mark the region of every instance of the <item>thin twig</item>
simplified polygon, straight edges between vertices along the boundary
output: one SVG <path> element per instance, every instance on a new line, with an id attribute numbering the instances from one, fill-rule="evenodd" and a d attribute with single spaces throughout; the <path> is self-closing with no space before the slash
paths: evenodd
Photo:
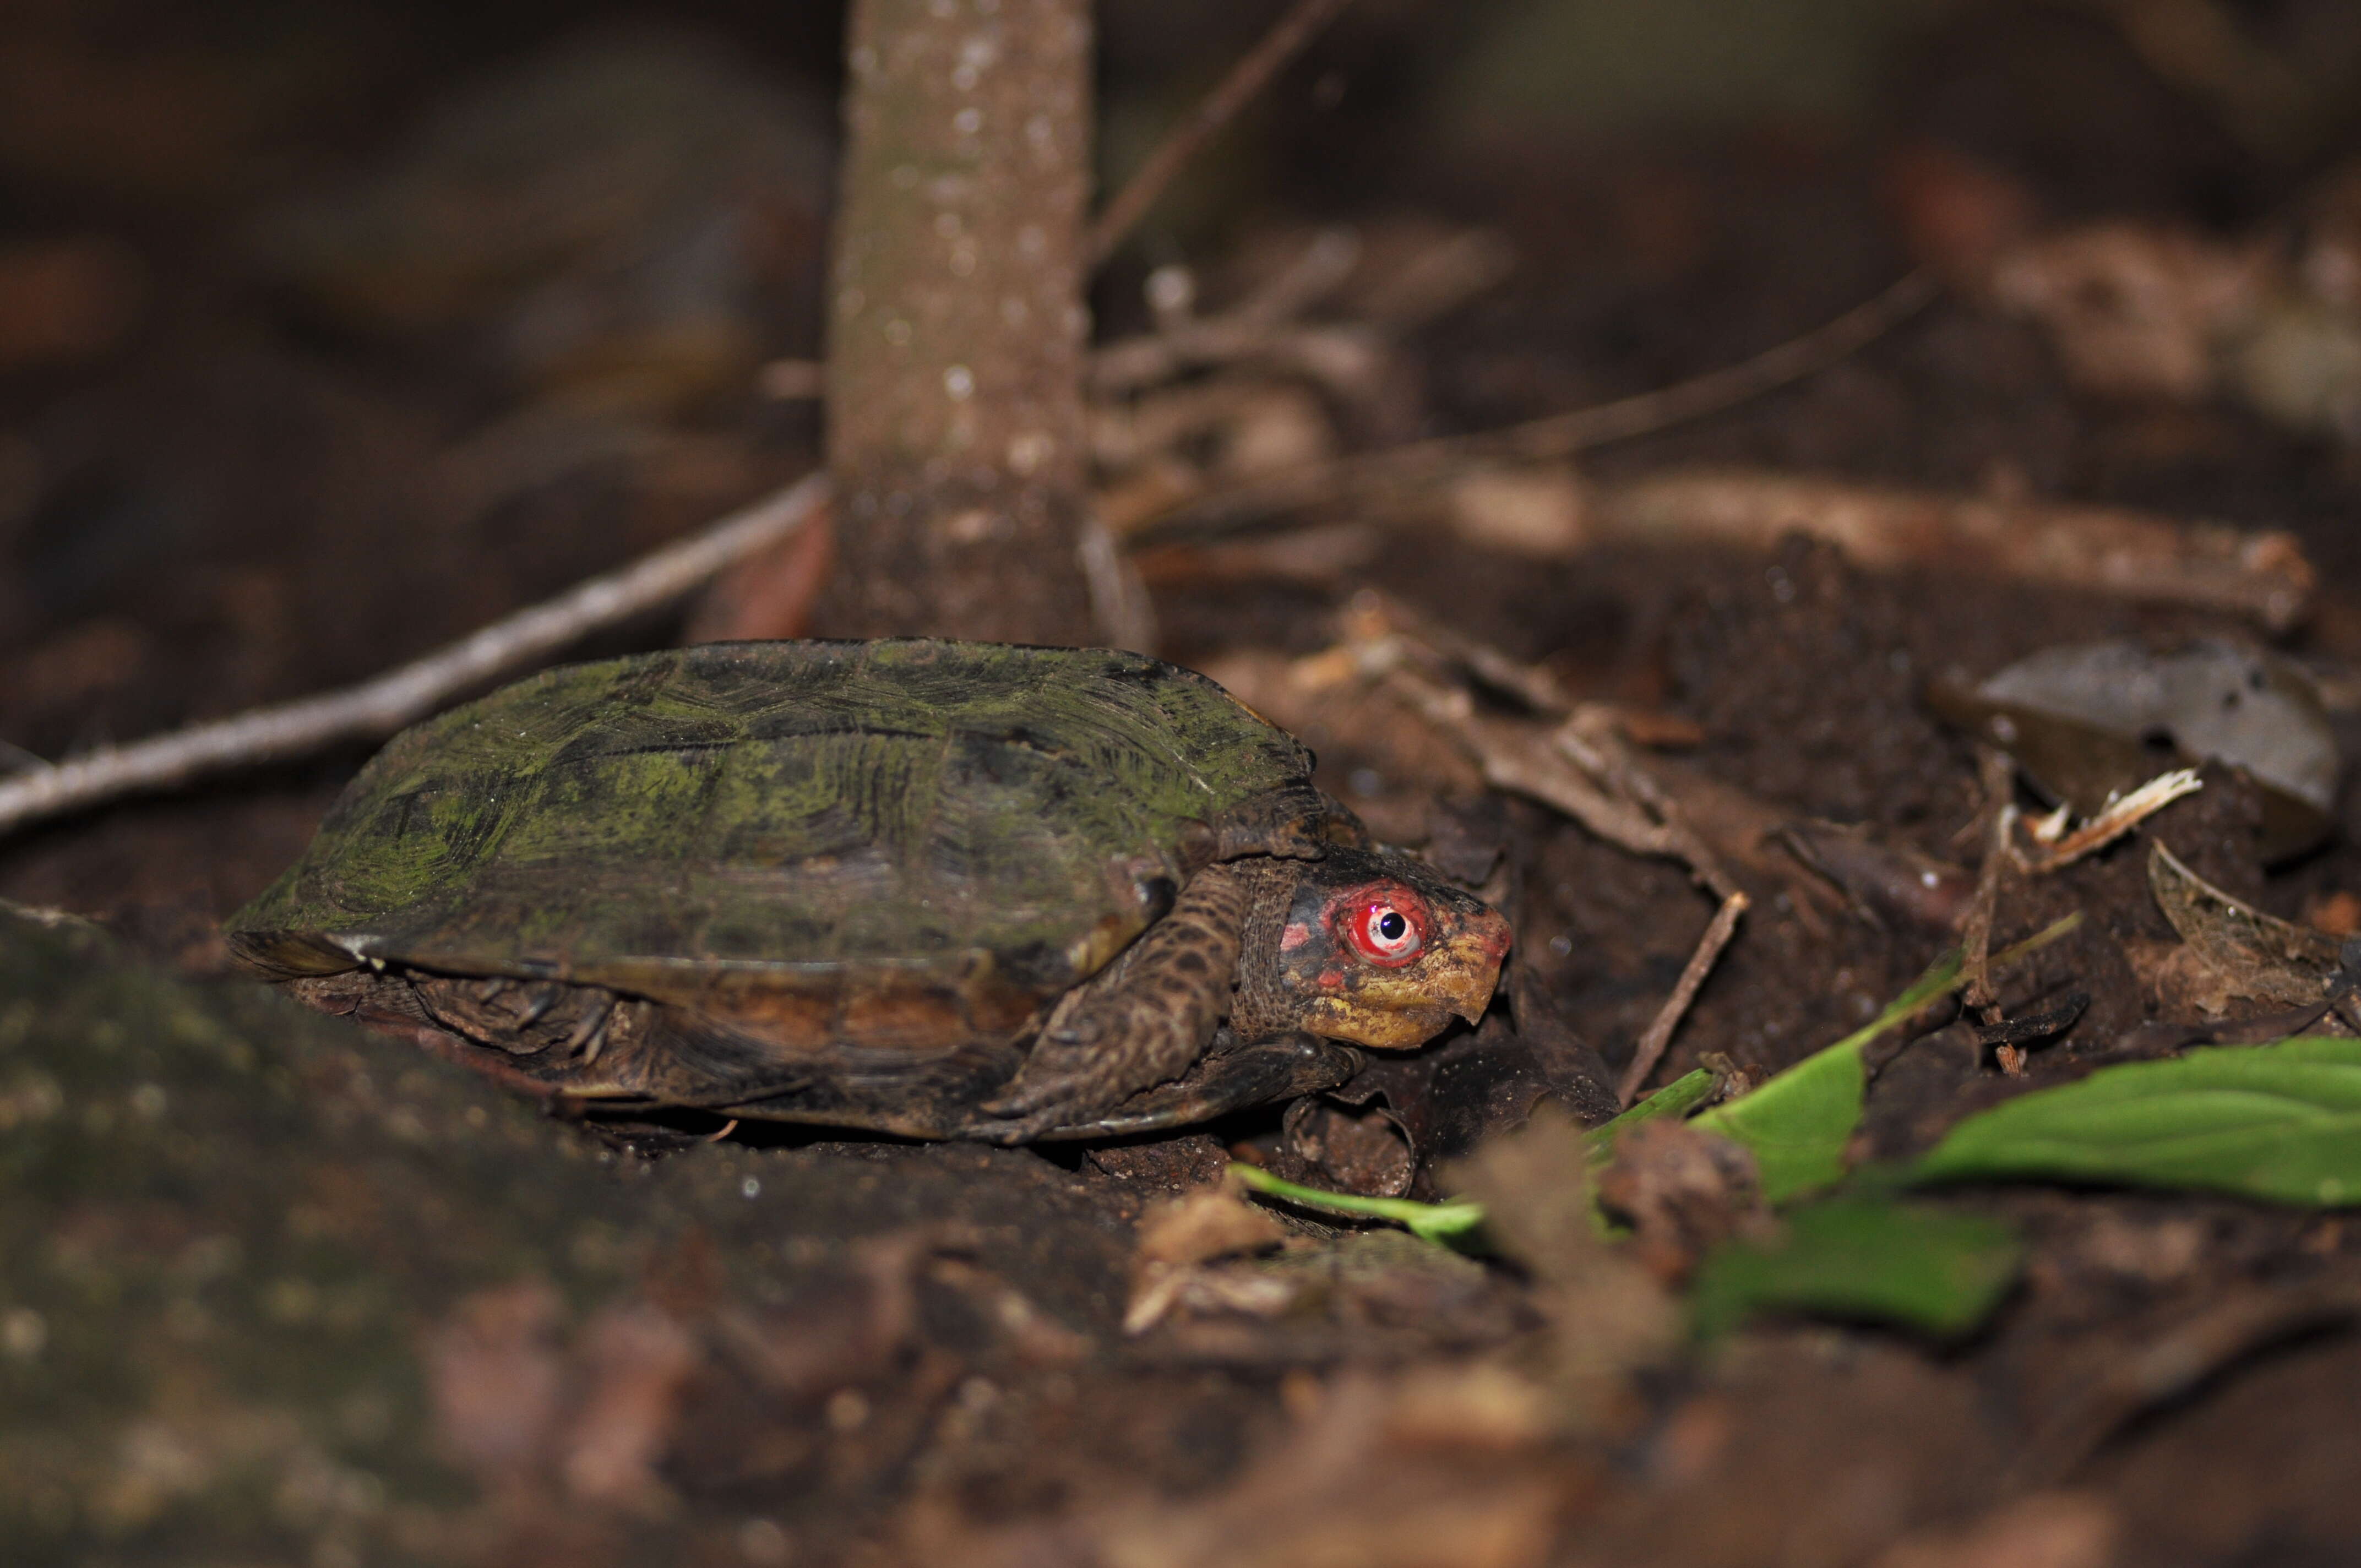
<path id="1" fill-rule="evenodd" d="M 1350 503 L 1375 490 L 1417 483 L 1472 460 L 1495 457 L 1536 462 L 1567 457 L 1590 447 L 1646 433 L 1730 407 L 1808 376 L 1844 359 L 1927 305 L 1940 291 L 1930 274 L 1917 269 L 1832 322 L 1743 361 L 1655 390 L 1489 432 L 1430 439 L 1370 453 L 1301 466 L 1196 499 L 1145 530 L 1158 539 L 1219 529 L 1323 501 Z"/>
<path id="2" fill-rule="evenodd" d="M 1103 263 L 1202 145 L 1221 128 L 1351 0 L 1297 0 L 1296 4 L 1165 138 L 1099 214 L 1089 236 L 1089 260 Z"/>
<path id="3" fill-rule="evenodd" d="M 1631 801 L 1620 797 L 1585 775 L 1576 763 L 1551 743 L 1549 733 L 1530 723 L 1488 718 L 1477 714 L 1466 693 L 1405 666 L 1384 670 L 1379 677 L 1383 686 L 1455 743 L 1478 768 L 1486 783 L 1493 788 L 1532 798 L 1579 822 L 1597 837 L 1637 854 L 1683 860 L 1685 844 Z"/>
<path id="4" fill-rule="evenodd" d="M 2007 754 L 1992 746 L 1978 746 L 1978 756 L 1985 843 L 1979 868 L 1978 879 L 1963 925 L 1962 1004 L 1991 1023 L 1998 1020 L 1989 972 L 1989 948 L 2002 875 L 2012 861 L 2010 837 L 2013 826 L 2014 763 Z"/>
<path id="5" fill-rule="evenodd" d="M 1384 347 L 1371 333 L 1350 326 L 1275 327 L 1227 316 L 1190 323 L 1170 332 L 1108 345 L 1091 358 L 1090 390 L 1095 400 L 1106 400 L 1170 380 L 1185 370 L 1254 362 L 1309 378 L 1346 400 L 1362 400 L 1384 359 Z"/>
<path id="6" fill-rule="evenodd" d="M 1365 592 L 1346 610 L 1347 642 L 1315 660 L 1346 654 L 1346 667 L 1373 677 L 1459 747 L 1492 787 L 1533 798 L 1579 821 L 1596 836 L 1635 853 L 1679 860 L 1719 899 L 1735 897 L 1740 890 L 1710 846 L 1689 826 L 1677 804 L 1636 761 L 1612 729 L 1610 709 L 1574 703 L 1545 669 L 1520 664 L 1497 650 L 1442 626 L 1387 596 Z M 1488 684 L 1517 695 L 1540 712 L 1570 715 L 1554 729 L 1479 715 L 1469 692 L 1432 672 L 1443 663 L 1456 663 Z"/>
<path id="7" fill-rule="evenodd" d="M 1233 309 L 1212 317 L 1183 316 L 1150 334 L 1103 345 L 1091 354 L 1090 391 L 1102 398 L 1128 392 L 1171 378 L 1183 369 L 1261 357 L 1275 360 L 1351 396 L 1372 376 L 1382 352 L 1367 329 L 1348 326 L 1299 327 L 1296 319 L 1350 276 L 1361 257 L 1361 243 L 1353 229 L 1337 227 L 1322 230 L 1290 264 Z"/>
<path id="8" fill-rule="evenodd" d="M 1930 273 L 1914 269 L 1877 295 L 1822 326 L 1731 366 L 1645 393 L 1531 422 L 1497 433 L 1444 439 L 1429 444 L 1459 450 L 1467 455 L 1499 455 L 1537 460 L 1564 457 L 1603 443 L 1648 433 L 1676 422 L 1730 407 L 1815 373 L 1852 355 L 1933 302 L 1940 288 Z"/>
<path id="9" fill-rule="evenodd" d="M 0 780 L 0 832 L 142 790 L 181 785 L 206 774 L 310 753 L 335 742 L 383 737 L 429 713 L 453 695 L 622 619 L 665 603 L 807 523 L 829 499 L 826 475 L 818 473 L 620 571 L 586 581 L 555 598 L 482 628 L 455 644 L 349 689 L 258 709 L 119 747 L 109 747 Z"/>
<path id="10" fill-rule="evenodd" d="M 1613 729 L 1614 711 L 1604 705 L 1583 705 L 1552 737 L 1554 746 L 1592 776 L 1610 785 L 1620 796 L 1635 801 L 1657 821 L 1679 857 L 1689 866 L 1694 876 L 1717 896 L 1725 900 L 1741 895 L 1738 885 L 1714 850 L 1692 827 L 1677 802 L 1633 756 L 1631 749 Z"/>
<path id="11" fill-rule="evenodd" d="M 1516 697 L 1537 713 L 1564 719 L 1576 712 L 1577 702 L 1544 666 L 1522 663 L 1488 644 L 1464 634 L 1446 622 L 1380 589 L 1366 588 L 1357 591 L 1344 610 L 1348 637 L 1367 643 L 1391 633 L 1400 633 L 1461 666 L 1485 683 Z"/>
<path id="12" fill-rule="evenodd" d="M 1588 488 L 1580 492 L 1579 542 L 1765 550 L 1793 530 L 1834 545 L 1857 565 L 1876 572 L 1916 566 L 1934 572 L 2006 577 L 2125 598 L 2227 609 L 2284 630 L 2300 619 L 2318 578 L 2299 541 L 2286 531 L 2250 531 L 2217 521 L 2178 519 L 2121 507 L 1926 492 L 1773 470 L 1698 466 Z M 1361 510 L 1374 513 L 1390 498 L 1371 497 Z"/>
<path id="13" fill-rule="evenodd" d="M 2078 828 L 2049 841 L 2037 828 L 2034 837 L 2044 843 L 2041 852 L 2026 860 L 2026 869 L 2035 875 L 2051 873 L 2106 846 L 2165 806 L 2203 787 L 2197 770 L 2183 768 L 2161 773 L 2129 793 L 2109 802 L 2102 811 Z"/>
<path id="14" fill-rule="evenodd" d="M 1661 1059 L 1677 1026 L 1735 929 L 1750 901 L 1743 893 L 1732 891 L 1723 899 L 1672 992 L 1642 1037 L 1618 1087 L 1619 1104 L 1629 1108 Z"/>
<path id="15" fill-rule="evenodd" d="M 1124 556 L 1115 537 L 1099 515 L 1085 513 L 1076 544 L 1091 601 L 1093 619 L 1107 646 L 1152 654 L 1159 640 L 1154 606 L 1137 567 Z"/>

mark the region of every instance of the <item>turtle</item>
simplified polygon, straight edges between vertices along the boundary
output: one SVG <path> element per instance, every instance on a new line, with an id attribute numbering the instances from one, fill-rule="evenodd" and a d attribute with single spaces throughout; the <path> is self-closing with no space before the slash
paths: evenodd
<path id="1" fill-rule="evenodd" d="M 354 777 L 296 864 L 227 924 L 227 943 L 244 963 L 314 1006 L 415 1031 L 588 1118 L 650 1125 L 699 1114 L 1001 1143 L 1112 1136 L 1180 1125 L 1340 1083 L 1361 1065 L 1357 1047 L 1410 1048 L 1486 1009 L 1510 938 L 1503 916 L 1413 857 L 1373 846 L 1356 817 L 1313 786 L 1312 751 L 1202 674 L 1135 652 L 920 639 L 708 643 L 550 669 L 402 731 Z"/>

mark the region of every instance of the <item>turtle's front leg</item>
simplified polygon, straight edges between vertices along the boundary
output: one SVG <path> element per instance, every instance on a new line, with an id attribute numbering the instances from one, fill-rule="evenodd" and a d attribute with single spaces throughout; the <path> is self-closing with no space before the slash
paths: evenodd
<path id="1" fill-rule="evenodd" d="M 1244 918 L 1252 897 L 1252 878 L 1235 865 L 1216 864 L 1204 868 L 1188 883 L 1167 916 L 1148 930 L 1116 963 L 1063 998 L 1049 1016 L 1022 1069 L 1001 1096 L 982 1107 L 986 1114 L 1011 1120 L 975 1130 L 994 1141 L 1019 1142 L 1107 1111 L 1133 1092 L 1180 1076 L 1196 1060 L 1229 1008 Z"/>

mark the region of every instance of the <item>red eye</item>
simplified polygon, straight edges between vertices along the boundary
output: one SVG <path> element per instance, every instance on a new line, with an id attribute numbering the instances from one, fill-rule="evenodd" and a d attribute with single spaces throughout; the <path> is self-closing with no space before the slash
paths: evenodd
<path id="1" fill-rule="evenodd" d="M 1362 955 L 1373 962 L 1389 967 L 1406 964 L 1417 956 L 1422 945 L 1422 912 L 1409 906 L 1407 901 L 1381 897 L 1354 905 L 1347 926 L 1350 940 Z"/>

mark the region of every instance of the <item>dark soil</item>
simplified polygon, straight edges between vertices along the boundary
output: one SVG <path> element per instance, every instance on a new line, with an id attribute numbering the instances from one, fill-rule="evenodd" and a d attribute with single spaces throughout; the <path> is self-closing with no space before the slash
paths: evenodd
<path id="1" fill-rule="evenodd" d="M 1583 1420 L 1543 1428 L 1402 1392 L 1482 1355 L 1532 1358 L 1563 1320 L 1543 1272 L 1466 1261 L 1387 1232 L 1283 1222 L 1315 1284 L 1275 1313 L 1217 1300 L 1127 1335 L 1141 1220 L 1244 1157 L 1318 1184 L 1443 1197 L 1472 1152 L 1548 1098 L 1593 1122 L 1711 911 L 1683 868 L 1616 850 L 1542 807 L 1411 778 L 1345 725 L 1321 744 L 1323 784 L 1391 837 L 1494 876 L 1518 927 L 1516 970 L 1491 1015 L 1319 1103 L 1109 1147 L 994 1150 L 768 1135 L 643 1159 L 537 1113 L 414 1046 L 298 1014 L 234 972 L 218 926 L 292 860 L 365 752 L 351 750 L 56 821 L 0 840 L 0 898 L 90 918 L 109 935 L 5 920 L 0 959 L 0 1539 L 39 1541 L 24 1562 L 1208 1563 L 2330 1564 L 2361 1555 L 2361 1501 L 2348 1477 L 2361 1402 L 2361 1230 L 2348 1217 L 2188 1195 L 2021 1190 L 1946 1199 L 2019 1223 L 2031 1244 L 2024 1282 L 1987 1330 L 1956 1345 L 1872 1329 L 1780 1321 L 1631 1373 Z M 480 317 L 395 333 L 326 315 L 251 257 L 254 214 L 382 154 L 373 131 L 582 19 L 554 1 L 500 16 L 343 6 L 278 56 L 244 23 L 142 33 L 170 8 L 133 3 L 0 20 L 0 51 L 94 61 L 93 95 L 176 83 L 212 139 L 183 152 L 0 154 L 0 245 L 96 234 L 139 258 L 138 323 L 92 352 L 0 368 L 0 740 L 44 758 L 357 680 L 683 532 L 816 460 L 810 409 L 707 389 L 637 406 L 625 438 L 491 353 Z M 1135 327 L 1148 264 L 1220 258 L 1289 224 L 1431 213 L 1502 231 L 1521 255 L 1510 280 L 1411 338 L 1418 433 L 1484 427 L 1636 392 L 1744 357 L 1849 309 L 1909 264 L 1880 181 L 1888 153 L 1935 139 L 2006 170 L 2062 222 L 2129 213 L 2241 233 L 2283 211 L 2348 145 L 2266 161 L 2145 68 L 2092 7 L 1962 5 L 1888 63 L 1881 103 L 1850 121 L 1620 134 L 1428 121 L 1421 49 L 1470 24 L 1368 6 L 1210 159 L 1253 170 L 1191 193 L 1102 280 L 1102 318 Z M 1353 591 L 1372 586 L 1593 696 L 1691 728 L 1667 765 L 1971 872 L 1980 853 L 1976 751 L 1925 705 L 1927 681 L 2096 637 L 2262 636 L 2229 617 L 1944 571 L 1871 572 L 1798 537 L 1766 554 L 1620 545 L 1542 565 L 1404 526 L 1368 565 L 1322 584 L 1230 580 L 1159 590 L 1164 655 L 1184 663 L 1323 647 Z M 1992 486 L 2293 531 L 2321 576 L 2313 613 L 2279 646 L 2346 683 L 2361 659 L 2361 457 L 2225 403 L 2113 402 L 2075 390 L 2037 331 L 1957 293 L 1806 382 L 1587 457 L 1602 482 L 1699 463 L 1796 468 L 1954 492 Z M 1995 948 L 2080 910 L 2084 926 L 2007 978 L 2011 1011 L 2079 990 L 2089 1005 L 2012 1077 L 1946 1012 L 1882 1066 L 1859 1153 L 1907 1157 L 1971 1110 L 2158 1047 L 2156 960 L 2173 938 L 2146 881 L 2153 840 L 2227 892 L 2300 922 L 2361 891 L 2361 789 L 2347 771 L 2326 845 L 2267 869 L 2253 781 L 2215 765 L 2201 791 L 2064 873 L 2004 887 Z M 1801 868 L 1744 879 L 1756 903 L 1653 1081 L 1706 1064 L 1761 1079 L 1861 1025 L 1955 938 L 1946 927 L 1850 900 Z M 826 125 L 834 23 L 714 4 L 704 19 Z M 783 224 L 760 357 L 815 353 L 818 228 Z M 1109 124 L 1176 94 L 1149 11 L 1110 18 Z M 2250 1316 L 2169 1398 L 2116 1398 L 2141 1354 L 2232 1310 Z M 1261 25 L 1245 5 L 1171 36 L 1202 79 Z M 666 644 L 672 611 L 598 634 L 582 656 Z M 514 433 L 533 416 L 574 433 L 566 462 Z M 2351 706 L 2331 716 L 2348 759 L 2361 740 Z"/>

